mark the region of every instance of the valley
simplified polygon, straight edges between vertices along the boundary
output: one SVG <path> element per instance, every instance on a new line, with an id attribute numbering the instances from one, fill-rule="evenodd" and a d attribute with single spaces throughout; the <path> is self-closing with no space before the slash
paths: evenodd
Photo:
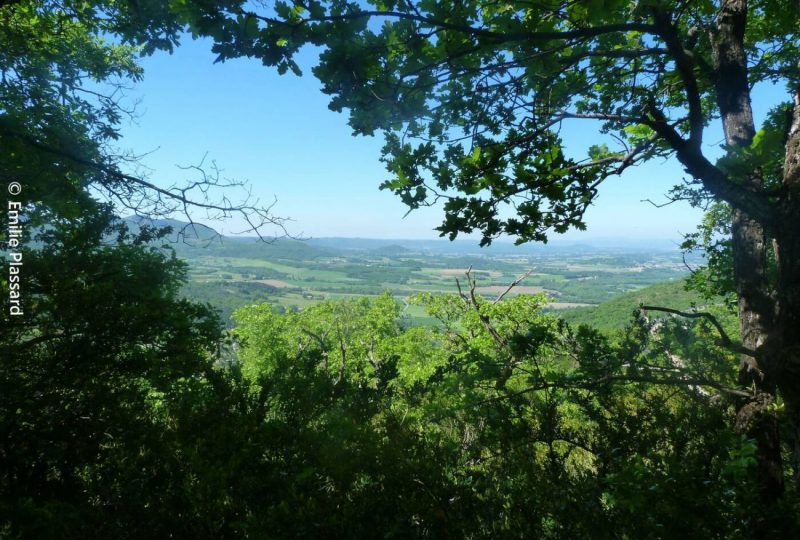
<path id="1" fill-rule="evenodd" d="M 656 284 L 675 282 L 674 295 L 683 308 L 693 301 L 679 283 L 689 272 L 677 248 L 666 243 L 654 247 L 640 246 L 561 244 L 525 246 L 497 243 L 483 250 L 471 241 L 363 240 L 326 238 L 301 241 L 281 239 L 271 243 L 250 239 L 224 237 L 202 241 L 173 243 L 174 250 L 189 264 L 189 280 L 183 291 L 184 296 L 216 306 L 227 326 L 232 325 L 231 312 L 244 305 L 267 302 L 277 311 L 298 310 L 323 300 L 357 296 L 374 296 L 388 290 L 405 305 L 404 314 L 410 325 L 425 325 L 434 323 L 420 307 L 408 302 L 409 297 L 421 293 L 457 293 L 457 279 L 464 287 L 467 270 L 476 282 L 476 293 L 492 299 L 502 294 L 514 280 L 530 271 L 529 275 L 507 294 L 544 294 L 551 298 L 547 308 L 578 322 L 602 303 Z"/>

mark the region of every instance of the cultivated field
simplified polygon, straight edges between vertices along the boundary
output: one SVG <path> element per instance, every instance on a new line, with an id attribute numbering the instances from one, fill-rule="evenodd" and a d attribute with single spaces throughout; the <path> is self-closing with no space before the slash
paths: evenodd
<path id="1" fill-rule="evenodd" d="M 321 300 L 363 295 L 377 295 L 388 290 L 403 302 L 410 324 L 428 324 L 432 322 L 422 309 L 407 302 L 408 298 L 419 293 L 457 293 L 456 279 L 465 287 L 467 271 L 475 281 L 477 293 L 493 299 L 504 292 L 515 279 L 529 271 L 531 275 L 507 294 L 545 294 L 552 299 L 548 309 L 560 310 L 583 309 L 653 284 L 680 279 L 687 272 L 677 251 L 638 251 L 612 248 L 596 249 L 561 247 L 513 252 L 514 248 L 482 250 L 467 243 L 461 251 L 443 240 L 440 251 L 426 243 L 423 249 L 413 241 L 376 247 L 354 248 L 343 240 L 326 239 L 323 246 L 313 242 L 280 241 L 271 245 L 249 240 L 225 239 L 204 247 L 176 244 L 177 253 L 189 263 L 189 281 L 184 290 L 186 296 L 211 303 L 220 309 L 223 318 L 230 325 L 230 314 L 239 306 L 268 301 L 277 311 L 302 309 Z"/>

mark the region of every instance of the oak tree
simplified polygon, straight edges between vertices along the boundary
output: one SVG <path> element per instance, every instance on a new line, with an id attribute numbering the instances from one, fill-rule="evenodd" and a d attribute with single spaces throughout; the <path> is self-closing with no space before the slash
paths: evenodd
<path id="1" fill-rule="evenodd" d="M 675 158 L 691 179 L 672 193 L 674 199 L 723 201 L 731 206 L 732 257 L 742 342 L 726 344 L 741 354 L 740 383 L 751 395 L 740 407 L 739 424 L 757 441 L 763 499 L 771 501 L 784 491 L 784 468 L 774 403 L 783 403 L 792 431 L 788 443 L 800 445 L 800 207 L 800 50 L 800 6 L 793 0 L 617 0 L 599 1 L 543 0 L 524 2 L 372 0 L 364 2 L 300 0 L 261 5 L 229 0 L 211 3 L 175 2 L 174 7 L 196 35 L 212 36 L 219 61 L 249 55 L 282 72 L 301 73 L 295 57 L 306 44 L 322 48 L 314 72 L 331 98 L 330 109 L 349 112 L 349 123 L 357 135 L 385 134 L 384 160 L 392 177 L 381 186 L 398 194 L 411 209 L 443 201 L 444 219 L 438 231 L 450 237 L 479 230 L 486 245 L 501 234 L 514 235 L 518 242 L 547 239 L 547 232 L 584 227 L 584 211 L 595 200 L 599 184 L 653 158 Z M 576 121 L 618 143 L 592 145 L 585 158 L 567 152 L 559 128 Z M 762 126 L 756 125 L 751 105 L 752 89 L 759 84 L 777 85 L 786 95 Z M 721 119 L 725 140 L 722 158 L 715 159 L 704 143 L 709 128 Z M 774 244 L 776 270 L 769 273 L 768 248 Z"/>
<path id="2" fill-rule="evenodd" d="M 38 225 L 58 216 L 76 216 L 86 209 L 91 212 L 92 196 L 115 203 L 117 211 L 153 217 L 180 215 L 193 224 L 195 219 L 216 219 L 239 216 L 253 233 L 285 235 L 285 219 L 275 215 L 270 204 L 263 205 L 253 198 L 243 182 L 223 178 L 214 164 L 202 163 L 185 167 L 180 180 L 169 178 L 151 179 L 136 152 L 119 147 L 123 121 L 137 118 L 137 103 L 126 94 L 144 76 L 138 58 L 159 51 L 170 51 L 178 44 L 182 25 L 163 1 L 78 1 L 18 0 L 0 3 L 0 165 L 0 177 L 7 182 L 17 181 L 22 187 L 25 218 Z"/>

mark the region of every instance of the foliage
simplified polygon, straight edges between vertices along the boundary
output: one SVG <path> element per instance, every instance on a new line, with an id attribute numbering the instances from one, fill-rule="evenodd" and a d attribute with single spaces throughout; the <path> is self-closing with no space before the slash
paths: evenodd
<path id="1" fill-rule="evenodd" d="M 379 2 L 373 12 L 343 1 L 278 4 L 268 15 L 246 12 L 242 2 L 37 2 L 24 0 L 0 4 L 0 93 L 0 172 L 25 183 L 25 240 L 24 315 L 12 317 L 4 308 L 0 338 L 0 536 L 12 538 L 343 538 L 629 538 L 797 536 L 798 494 L 791 486 L 780 500 L 759 497 L 764 434 L 735 429 L 746 411 L 756 423 L 791 409 L 774 391 L 759 410 L 749 389 L 738 386 L 734 345 L 710 319 L 645 318 L 641 312 L 614 340 L 586 326 L 573 327 L 542 311 L 546 297 L 522 295 L 492 301 L 479 295 L 471 275 L 453 295 L 423 294 L 415 298 L 440 324 L 407 329 L 392 295 L 331 301 L 282 314 L 266 303 L 239 309 L 235 332 L 225 337 L 211 308 L 180 298 L 187 267 L 159 244 L 168 232 L 138 225 L 135 233 L 92 197 L 95 188 L 121 203 L 158 211 L 192 204 L 184 190 L 162 190 L 120 170 L 126 160 L 110 150 L 124 108 L 93 86 L 139 78 L 135 54 L 171 48 L 183 23 L 195 34 L 212 36 L 221 59 L 250 54 L 283 71 L 298 71 L 292 57 L 305 43 L 325 46 L 317 70 L 335 109 L 349 108 L 356 133 L 387 132 L 386 161 L 393 178 L 385 184 L 414 208 L 445 197 L 444 235 L 480 230 L 485 245 L 502 232 L 543 241 L 547 228 L 583 227 L 583 213 L 604 178 L 642 160 L 675 153 L 712 194 L 774 226 L 768 217 L 783 192 L 746 188 L 752 164 L 763 170 L 766 189 L 774 189 L 779 174 L 778 113 L 752 143 L 731 149 L 714 167 L 700 153 L 703 127 L 716 112 L 711 50 L 721 50 L 715 37 L 692 28 L 713 26 L 714 4 L 666 2 L 547 2 L 534 8 L 491 3 Z M 793 2 L 752 2 L 746 45 L 752 82 L 795 79 L 797 12 Z M 601 142 L 587 149 L 588 162 L 568 155 L 555 127 L 566 119 L 598 120 L 626 146 L 620 153 Z M 694 241 L 710 250 L 705 293 L 726 292 L 723 206 Z M 406 280 L 416 271 L 404 265 L 394 275 Z M 199 204 L 215 212 L 249 208 Z M 292 244 L 287 249 L 297 256 L 314 252 Z"/>
<path id="2" fill-rule="evenodd" d="M 629 293 L 624 294 L 593 307 L 581 307 L 564 310 L 560 313 L 560 317 L 574 325 L 582 324 L 604 332 L 623 330 L 628 323 L 631 316 L 642 305 L 669 306 L 676 309 L 685 310 L 692 308 L 704 308 L 708 305 L 712 306 L 721 302 L 721 298 L 714 296 L 706 298 L 694 292 L 684 290 L 687 285 L 686 280 L 677 280 L 649 286 Z"/>
<path id="3" fill-rule="evenodd" d="M 114 225 L 110 208 L 98 206 L 90 216 L 57 221 L 38 234 L 38 246 L 25 248 L 24 316 L 8 316 L 5 308 L 2 322 L 0 386 L 0 420 L 4 437 L 2 452 L 4 467 L 0 481 L 2 524 L 13 537 L 116 537 L 156 534 L 173 526 L 172 514 L 185 512 L 188 496 L 181 484 L 192 474 L 172 441 L 175 418 L 166 413 L 171 406 L 179 406 L 186 392 L 214 383 L 212 360 L 220 337 L 218 319 L 206 307 L 177 298 L 186 265 L 149 245 L 146 231 L 131 237 L 121 224 Z M 159 513 L 151 515 L 146 526 L 140 519 L 151 511 Z"/>
<path id="4" fill-rule="evenodd" d="M 196 35 L 211 36 L 219 61 L 249 55 L 283 72 L 301 72 L 293 57 L 307 43 L 324 48 L 313 72 L 331 99 L 331 110 L 348 110 L 354 134 L 371 135 L 381 130 L 385 135 L 384 159 L 391 177 L 382 186 L 395 192 L 412 209 L 443 200 L 445 217 L 439 231 L 453 239 L 458 233 L 481 232 L 483 245 L 502 234 L 517 236 L 520 242 L 546 239 L 546 232 L 585 227 L 583 213 L 597 195 L 597 187 L 608 177 L 646 160 L 675 154 L 708 193 L 741 206 L 747 193 L 734 187 L 740 174 L 730 165 L 737 160 L 749 171 L 783 153 L 781 145 L 767 144 L 776 124 L 773 116 L 752 148 L 732 152 L 712 175 L 700 149 L 704 129 L 725 105 L 724 89 L 716 84 L 722 70 L 722 32 L 715 27 L 721 7 L 709 2 L 575 2 L 549 1 L 533 6 L 504 3 L 465 2 L 456 8 L 449 2 L 318 1 L 282 2 L 260 7 L 233 0 L 213 6 L 182 4 L 180 12 Z M 764 81 L 796 84 L 798 9 L 792 1 L 770 0 L 749 3 L 744 47 L 749 58 L 749 84 Z M 607 135 L 589 148 L 568 152 L 559 132 L 562 124 L 578 122 Z"/>
<path id="5" fill-rule="evenodd" d="M 181 197 L 181 208 L 194 207 L 190 191 L 162 190 L 123 171 L 135 167 L 135 156 L 114 149 L 121 121 L 134 112 L 122 97 L 127 83 L 140 80 L 139 54 L 173 47 L 179 28 L 164 2 L 138 1 L 57 2 L 20 0 L 0 3 L 0 172 L 4 183 L 0 203 L 5 210 L 18 201 L 21 238 L 14 238 L 7 211 L 0 218 L 2 309 L 0 324 L 0 461 L 0 536 L 7 538 L 164 538 L 181 533 L 190 538 L 225 536 L 221 528 L 235 529 L 241 508 L 229 506 L 233 479 L 258 465 L 255 460 L 220 471 L 209 465 L 236 452 L 248 462 L 248 423 L 237 421 L 250 404 L 235 387 L 236 373 L 219 371 L 214 365 L 221 337 L 218 317 L 207 307 L 178 297 L 185 280 L 185 265 L 169 252 L 157 248 L 166 231 L 144 226 L 133 232 L 120 222 L 111 207 L 97 202 L 98 195 L 129 208 L 166 211 Z M 9 312 L 10 251 L 22 257 L 21 316 Z M 22 193 L 10 193 L 5 186 L 12 181 L 22 185 Z M 207 440 L 197 427 L 206 423 Z M 209 189 L 208 181 L 193 186 Z"/>
<path id="6" fill-rule="evenodd" d="M 220 320 L 231 328 L 233 323 L 231 317 L 234 311 L 242 306 L 254 303 L 267 301 L 267 294 L 277 292 L 275 288 L 260 283 L 240 282 L 227 283 L 215 281 L 213 282 L 189 282 L 181 288 L 181 295 L 193 301 L 208 304 L 219 312 Z M 277 305 L 275 309 L 283 307 Z"/>
<path id="7" fill-rule="evenodd" d="M 731 210 L 729 206 L 718 202 L 705 213 L 702 223 L 698 227 L 698 232 L 686 235 L 681 247 L 685 252 L 690 253 L 700 251 L 705 259 L 706 264 L 694 270 L 687 282 L 687 287 L 698 292 L 705 298 L 724 297 L 726 304 L 730 307 L 735 305 L 735 287 L 734 283 L 731 232 Z"/>
<path id="8" fill-rule="evenodd" d="M 324 304 L 297 314 L 276 315 L 267 305 L 247 307 L 236 314 L 243 369 L 254 393 L 267 392 L 267 423 L 290 440 L 288 470 L 292 487 L 281 498 L 303 520 L 269 525 L 279 535 L 373 537 L 376 530 L 385 537 L 549 538 L 608 537 L 723 537 L 753 534 L 755 524 L 743 505 L 756 503 L 749 496 L 754 474 L 751 443 L 738 438 L 728 426 L 733 402 L 718 391 L 731 385 L 736 374 L 720 348 L 710 348 L 709 328 L 680 325 L 657 340 L 641 320 L 618 345 L 586 327 L 573 331 L 541 312 L 542 298 L 521 296 L 499 303 L 468 296 L 422 295 L 417 300 L 442 322 L 439 328 L 400 329 L 392 299 Z M 372 327 L 369 347 L 358 329 Z M 673 354 L 682 354 L 686 366 L 676 367 Z M 349 330 L 339 329 L 345 312 Z"/>
<path id="9" fill-rule="evenodd" d="M 688 290 L 696 291 L 706 299 L 723 298 L 730 311 L 736 308 L 736 287 L 733 269 L 733 252 L 731 232 L 732 210 L 729 205 L 722 203 L 715 203 L 707 211 L 696 232 L 685 235 L 681 248 L 687 253 L 700 253 L 707 263 L 693 270 L 687 281 Z M 766 272 L 768 281 L 773 288 L 778 280 L 777 260 L 774 246 L 768 245 L 765 250 L 767 265 Z"/>
<path id="10" fill-rule="evenodd" d="M 391 176 L 381 186 L 396 193 L 411 210 L 442 202 L 445 218 L 437 230 L 451 239 L 462 233 L 481 232 L 483 246 L 502 235 L 514 236 L 517 242 L 546 241 L 548 233 L 585 228 L 584 213 L 596 198 L 601 182 L 645 161 L 675 157 L 690 179 L 672 192 L 672 198 L 698 204 L 707 201 L 730 204 L 732 283 L 726 284 L 725 274 L 700 276 L 695 284 L 710 294 L 734 284 L 740 316 L 742 345 L 723 337 L 729 349 L 743 353 L 741 384 L 750 388 L 749 403 L 739 408 L 748 434 L 756 439 L 763 498 L 777 503 L 785 492 L 783 441 L 793 448 L 792 467 L 800 471 L 800 339 L 796 331 L 800 315 L 800 216 L 796 202 L 800 194 L 800 80 L 798 76 L 800 4 L 786 0 L 736 0 L 680 2 L 675 0 L 581 2 L 554 0 L 534 3 L 414 1 L 287 0 L 267 6 L 233 0 L 214 5 L 184 6 L 180 13 L 195 34 L 212 37 L 219 61 L 248 55 L 284 72 L 300 72 L 294 56 L 307 44 L 323 48 L 313 74 L 321 81 L 333 111 L 347 110 L 355 135 L 385 134 L 384 161 Z M 753 87 L 769 84 L 785 90 L 783 103 L 776 103 L 759 130 L 751 106 Z M 568 148 L 561 127 L 576 122 L 594 127 L 601 137 L 587 148 Z M 721 159 L 710 154 L 703 139 L 716 119 L 721 120 L 725 142 Z M 781 438 L 772 402 L 783 398 L 790 408 L 788 438 Z M 711 262 L 724 264 L 724 244 L 711 245 Z M 712 238 L 717 224 L 706 224 Z"/>
<path id="11" fill-rule="evenodd" d="M 143 73 L 136 60 L 139 44 L 150 50 L 173 46 L 178 26 L 157 2 L 143 2 L 138 10 L 124 2 L 64 2 L 58 8 L 56 3 L 22 1 L 4 4 L 0 9 L 0 41 L 3 45 L 0 55 L 2 110 L 0 114 L 0 139 L 4 150 L 0 159 L 0 173 L 23 184 L 26 200 L 39 202 L 47 212 L 74 217 L 80 213 L 89 196 L 85 188 L 91 184 L 112 196 L 124 197 L 139 188 L 113 172 L 125 156 L 114 156 L 107 146 L 119 138 L 119 125 L 122 119 L 133 112 L 122 96 L 126 81 L 138 81 Z"/>

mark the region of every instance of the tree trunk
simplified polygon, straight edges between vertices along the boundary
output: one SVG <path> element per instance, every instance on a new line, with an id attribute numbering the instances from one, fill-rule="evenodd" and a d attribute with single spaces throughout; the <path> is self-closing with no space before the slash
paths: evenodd
<path id="1" fill-rule="evenodd" d="M 782 203 L 781 213 L 786 217 L 786 224 L 776 235 L 776 255 L 779 272 L 778 293 L 778 326 L 780 330 L 778 337 L 780 357 L 780 374 L 778 386 L 784 399 L 787 413 L 791 424 L 792 451 L 792 463 L 795 483 L 800 489 L 800 87 L 794 95 L 794 105 L 790 119 L 785 151 L 783 187 L 786 191 Z"/>
<path id="2" fill-rule="evenodd" d="M 755 132 L 747 73 L 747 59 L 744 42 L 747 13 L 747 0 L 728 0 L 722 2 L 717 22 L 717 27 L 712 39 L 717 101 L 721 116 L 727 145 L 730 149 L 751 146 Z M 776 302 L 772 294 L 768 277 L 767 237 L 763 226 L 752 218 L 741 208 L 734 208 L 732 228 L 732 245 L 742 344 L 749 349 L 762 351 L 776 331 Z M 783 467 L 777 418 L 770 407 L 774 400 L 778 378 L 776 367 L 777 357 L 772 353 L 755 358 L 743 355 L 740 367 L 739 382 L 754 389 L 754 398 L 739 408 L 736 426 L 757 442 L 757 466 L 762 500 L 769 504 L 780 498 L 783 493 Z M 736 179 L 757 188 L 761 188 L 762 178 L 759 171 L 751 171 L 747 178 Z"/>
<path id="3" fill-rule="evenodd" d="M 754 390 L 753 399 L 739 408 L 737 415 L 737 428 L 757 441 L 757 471 L 763 502 L 772 503 L 779 499 L 784 491 L 783 468 L 778 420 L 775 413 L 770 406 L 774 404 L 777 384 L 776 356 L 768 353 L 760 356 L 760 361 L 743 354 L 739 370 L 739 383 Z M 766 351 L 764 345 L 773 333 L 776 326 L 773 316 L 774 304 L 768 287 L 767 270 L 767 251 L 766 236 L 762 227 L 740 210 L 735 210 L 732 223 L 734 268 L 738 300 L 740 329 L 743 346 L 753 350 Z"/>
<path id="4" fill-rule="evenodd" d="M 789 435 L 793 450 L 791 462 L 796 486 L 800 489 L 800 216 L 796 215 L 792 225 L 786 227 L 786 232 L 779 234 L 777 239 L 779 276 L 778 297 L 779 313 L 774 339 L 769 350 L 776 350 L 778 361 L 776 368 L 778 375 L 777 386 L 784 401 L 785 411 L 790 424 Z"/>

